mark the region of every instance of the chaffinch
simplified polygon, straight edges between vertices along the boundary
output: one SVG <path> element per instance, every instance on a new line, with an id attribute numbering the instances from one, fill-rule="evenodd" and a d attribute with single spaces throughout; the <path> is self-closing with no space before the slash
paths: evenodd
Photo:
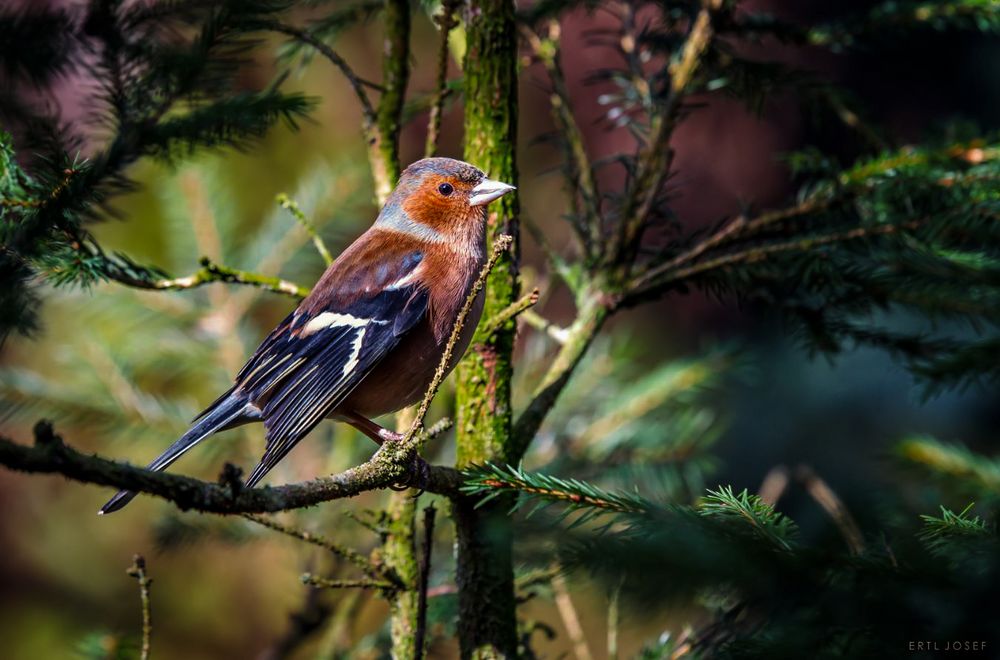
<path id="1" fill-rule="evenodd" d="M 330 265 L 311 292 L 286 319 L 267 336 L 235 378 L 234 385 L 198 416 L 190 429 L 147 467 L 152 470 L 164 470 L 193 446 L 214 433 L 252 422 L 263 422 L 266 430 L 266 451 L 245 484 L 252 488 L 306 435 L 325 417 L 347 422 L 377 442 L 399 440 L 399 435 L 378 425 L 372 418 L 410 406 L 421 398 L 432 379 L 459 312 L 485 260 L 486 205 L 515 188 L 487 178 L 483 172 L 467 163 L 447 158 L 427 158 L 408 166 L 373 225 Z M 450 370 L 467 348 L 482 311 L 481 295 L 459 337 Z M 103 515 L 123 508 L 136 494 L 130 491 L 119 491 L 100 511 Z"/>

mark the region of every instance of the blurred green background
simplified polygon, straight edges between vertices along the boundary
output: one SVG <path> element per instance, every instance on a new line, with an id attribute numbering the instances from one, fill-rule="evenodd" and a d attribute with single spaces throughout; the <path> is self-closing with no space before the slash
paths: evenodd
<path id="1" fill-rule="evenodd" d="M 652 447 L 669 432 L 681 433 L 702 460 L 686 489 L 725 483 L 755 491 L 773 466 L 808 464 L 838 492 L 863 525 L 882 491 L 898 488 L 901 474 L 886 454 L 893 442 L 923 433 L 993 453 L 1000 414 L 995 393 L 974 389 L 924 399 L 907 373 L 881 353 L 859 350 L 829 362 L 806 355 L 767 308 L 742 309 L 696 296 L 670 298 L 615 319 L 539 439 L 527 465 L 546 463 L 565 445 L 555 440 L 602 421 L 607 432 L 600 441 L 583 435 L 572 444 L 589 459 L 614 450 L 616 440 Z M 50 477 L 32 477 L 1 471 L 0 637 L 5 658 L 64 658 L 135 641 L 139 626 L 138 590 L 125 571 L 134 552 L 146 555 L 152 577 L 155 657 L 238 658 L 268 657 L 309 594 L 298 575 L 341 570 L 313 549 L 243 521 L 179 513 L 170 505 L 146 496 L 110 519 L 94 515 L 110 491 Z M 108 283 L 89 290 L 46 290 L 43 333 L 35 340 L 13 338 L 0 357 L 0 426 L 5 434 L 27 442 L 35 419 L 50 418 L 69 443 L 86 450 L 143 464 L 186 428 L 186 423 L 221 391 L 259 340 L 295 303 L 280 296 L 220 284 L 186 292 L 144 293 Z M 274 200 L 280 192 L 295 198 L 335 254 L 362 232 L 376 214 L 355 101 L 341 75 L 319 60 L 285 82 L 321 99 L 312 119 L 296 132 L 277 128 L 251 153 L 200 154 L 171 168 L 143 162 L 133 173 L 143 188 L 112 203 L 119 219 L 110 217 L 95 231 L 102 245 L 180 275 L 197 270 L 199 256 L 311 285 L 324 269 L 305 232 Z M 884 44 L 877 51 L 836 58 L 776 47 L 762 55 L 796 62 L 848 85 L 899 144 L 938 131 L 955 118 L 996 129 L 1000 110 L 1000 47 L 984 37 L 926 35 Z M 778 96 L 757 116 L 733 100 L 717 99 L 686 121 L 676 140 L 675 208 L 689 227 L 703 226 L 743 207 L 777 205 L 793 191 L 780 154 L 809 144 L 849 151 L 840 127 L 815 123 L 793 98 Z M 551 130 L 542 75 L 531 67 L 522 72 L 519 159 L 522 214 L 543 229 L 557 249 L 565 242 L 557 152 L 537 139 Z M 338 613 L 296 657 L 378 657 L 386 604 L 370 594 L 330 593 L 321 596 Z M 588 144 L 597 156 L 612 153 L 628 139 L 599 122 L 601 85 L 583 84 L 588 72 L 601 65 L 602 51 L 588 47 L 582 33 L 603 19 L 579 12 L 564 23 L 564 61 Z M 372 444 L 345 426 L 323 425 L 270 475 L 271 485 L 301 480 L 353 466 L 370 455 Z M 263 449 L 261 429 L 231 431 L 187 455 L 174 470 L 213 480 L 226 460 L 248 468 Z M 362 548 L 375 546 L 375 536 L 344 514 L 378 506 L 385 495 L 373 493 L 288 516 L 287 520 Z M 539 313 L 560 324 L 573 313 L 566 291 L 550 280 L 535 244 L 525 236 L 524 278 L 544 291 Z M 379 79 L 379 26 L 374 23 L 344 33 L 337 48 L 365 78 Z M 424 12 L 414 20 L 412 95 L 431 91 L 437 32 Z M 570 584 L 587 636 L 603 650 L 605 595 L 581 577 Z M 448 620 L 450 530 L 444 521 L 436 549 L 434 616 L 440 634 Z M 559 634 L 550 641 L 536 635 L 537 651 L 555 658 L 570 648 L 553 601 L 539 597 L 523 608 L 524 617 L 544 621 Z M 622 653 L 627 656 L 671 626 L 671 615 L 630 615 L 623 625 Z M 792 494 L 781 504 L 806 534 L 838 541 L 825 515 L 807 498 Z M 523 326 L 518 344 L 520 393 L 546 360 L 546 337 Z M 871 2 L 748 2 L 786 16 L 831 16 Z M 613 400 L 645 385 L 657 392 L 638 424 L 615 417 Z M 277 40 L 259 49 L 258 63 L 244 73 L 247 89 L 260 89 L 274 77 Z M 85 113 L 86 78 L 78 75 L 56 92 L 68 121 Z M 418 113 L 403 134 L 403 163 L 422 156 L 426 116 Z M 446 113 L 441 155 L 461 155 L 461 106 Z M 906 492 L 917 509 L 935 512 L 939 497 L 912 484 Z M 447 435 L 430 448 L 428 458 L 446 463 L 453 453 Z M 455 654 L 453 643 L 438 638 L 432 652 L 439 658 Z M 450 410 L 447 387 L 431 418 Z M 624 474 L 626 482 L 656 487 Z"/>

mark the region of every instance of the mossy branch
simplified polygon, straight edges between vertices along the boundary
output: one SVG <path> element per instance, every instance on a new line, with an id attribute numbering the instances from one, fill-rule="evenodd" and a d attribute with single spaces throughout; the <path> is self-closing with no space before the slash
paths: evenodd
<path id="1" fill-rule="evenodd" d="M 81 453 L 66 445 L 47 422 L 40 422 L 35 429 L 35 445 L 27 447 L 0 436 L 0 464 L 20 472 L 58 474 L 77 481 L 155 495 L 172 502 L 181 509 L 223 514 L 269 513 L 312 506 L 323 502 L 351 497 L 369 491 L 388 487 L 405 475 L 407 468 L 393 461 L 386 451 L 380 450 L 367 462 L 336 475 L 285 486 L 242 489 L 238 479 L 227 478 L 223 484 L 215 484 L 188 477 L 143 469 L 131 465 Z M 431 466 L 427 491 L 445 495 L 456 493 L 463 479 L 459 471 L 447 467 Z"/>
<path id="2" fill-rule="evenodd" d="M 540 291 L 536 288 L 484 322 L 480 331 L 480 336 L 487 338 L 491 336 L 505 325 L 509 321 L 520 315 L 538 303 Z"/>
<path id="3" fill-rule="evenodd" d="M 107 273 L 112 280 L 130 287 L 151 290 L 182 290 L 196 288 L 210 283 L 219 282 L 245 285 L 259 288 L 299 299 L 306 297 L 309 293 L 309 289 L 284 279 L 234 268 L 213 262 L 204 256 L 201 260 L 201 268 L 193 274 L 174 278 L 144 279 L 132 277 L 125 273 L 115 272 Z"/>
<path id="4" fill-rule="evenodd" d="M 303 584 L 315 587 L 335 589 L 349 589 L 353 588 L 370 589 L 376 589 L 391 592 L 398 588 L 392 583 L 383 581 L 371 580 L 331 579 L 315 576 L 309 573 L 305 573 L 300 578 Z"/>

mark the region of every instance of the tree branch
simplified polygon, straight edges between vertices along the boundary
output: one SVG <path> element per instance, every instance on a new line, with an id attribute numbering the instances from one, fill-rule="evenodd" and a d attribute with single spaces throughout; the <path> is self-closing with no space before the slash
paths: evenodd
<path id="1" fill-rule="evenodd" d="M 306 585 L 323 588 L 358 588 L 377 589 L 385 591 L 394 591 L 397 587 L 392 583 L 383 581 L 371 580 L 358 580 L 342 579 L 334 580 L 315 576 L 309 573 L 306 573 L 301 576 L 301 581 Z"/>
<path id="2" fill-rule="evenodd" d="M 291 485 L 240 490 L 239 483 L 215 484 L 188 477 L 167 473 L 150 471 L 127 464 L 80 453 L 63 443 L 46 421 L 35 426 L 35 446 L 25 446 L 0 436 L 0 465 L 22 472 L 59 474 L 74 480 L 155 495 L 172 502 L 180 508 L 222 514 L 268 513 L 311 506 L 327 501 L 355 496 L 364 492 L 388 487 L 404 475 L 406 468 L 392 461 L 381 448 L 368 462 L 336 475 Z M 446 495 L 455 493 L 465 478 L 454 468 L 432 466 L 427 487 L 428 492 Z"/>
<path id="3" fill-rule="evenodd" d="M 572 111 L 572 105 L 560 61 L 559 41 L 561 36 L 560 24 L 554 20 L 549 22 L 547 39 L 542 40 L 531 28 L 524 28 L 522 32 L 535 54 L 545 67 L 552 84 L 550 99 L 553 116 L 564 140 L 565 154 L 570 169 L 566 178 L 571 206 L 579 214 L 582 200 L 583 224 L 576 220 L 571 223 L 576 231 L 585 255 L 590 257 L 601 243 L 600 197 L 593 169 L 584 145 L 583 135 Z"/>
<path id="4" fill-rule="evenodd" d="M 415 660 L 422 660 L 425 653 L 427 618 L 428 588 L 433 544 L 433 535 L 436 511 L 433 505 L 429 505 L 424 510 L 424 537 L 423 552 L 421 558 L 418 591 L 417 625 L 414 643 Z"/>
<path id="5" fill-rule="evenodd" d="M 319 235 L 314 225 L 301 210 L 297 202 L 293 201 L 286 193 L 281 193 L 276 196 L 276 202 L 293 216 L 305 230 L 312 241 L 315 248 L 327 266 L 333 263 L 334 259 L 323 240 Z"/>
<path id="6" fill-rule="evenodd" d="M 856 227 L 846 231 L 823 235 L 805 237 L 790 241 L 755 246 L 726 254 L 685 267 L 672 270 L 658 267 L 647 272 L 629 282 L 625 288 L 625 298 L 632 300 L 660 292 L 667 286 L 717 269 L 765 260 L 774 254 L 797 251 L 807 251 L 820 246 L 877 236 L 893 234 L 905 229 L 913 229 L 923 224 L 926 220 L 918 220 L 900 224 L 881 225 L 874 227 Z"/>
<path id="7" fill-rule="evenodd" d="M 513 435 L 516 446 L 514 456 L 521 456 L 527 449 L 547 414 L 555 404 L 559 395 L 565 387 L 577 365 L 581 360 L 612 310 L 605 305 L 602 294 L 595 292 L 584 297 L 584 303 L 572 325 L 565 330 L 564 339 L 556 356 L 533 393 L 531 401 L 517 419 L 514 425 Z"/>
<path id="8" fill-rule="evenodd" d="M 525 323 L 539 331 L 544 333 L 557 343 L 561 345 L 566 343 L 568 333 L 566 329 L 561 327 L 540 315 L 531 309 L 527 309 L 520 315 Z"/>
<path id="9" fill-rule="evenodd" d="M 509 321 L 526 311 L 537 303 L 540 295 L 539 289 L 535 288 L 529 293 L 519 299 L 484 322 L 480 331 L 480 336 L 485 338 L 489 337 Z"/>
<path id="10" fill-rule="evenodd" d="M 366 82 L 356 75 L 353 70 L 344 59 L 325 43 L 306 30 L 275 21 L 273 22 L 263 22 L 262 28 L 287 35 L 312 47 L 338 68 L 347 79 L 361 105 L 365 132 L 375 125 L 376 115 L 375 111 L 364 88 Z"/>
<path id="11" fill-rule="evenodd" d="M 220 282 L 240 284 L 259 288 L 300 299 L 309 295 L 309 289 L 283 279 L 237 269 L 212 262 L 208 257 L 201 258 L 202 268 L 190 275 L 175 278 L 147 279 L 138 278 L 117 270 L 106 272 L 109 278 L 121 284 L 134 288 L 153 290 L 177 290 L 190 289 L 214 282 Z"/>
<path id="12" fill-rule="evenodd" d="M 669 144 L 684 98 L 689 92 L 702 59 L 714 36 L 713 18 L 722 6 L 722 0 L 702 0 L 702 7 L 692 24 L 677 60 L 669 64 L 670 88 L 661 110 L 651 118 L 649 140 L 639 155 L 635 177 L 622 206 L 618 229 L 612 236 L 611 243 L 606 253 L 606 263 L 611 266 L 624 266 L 641 235 L 650 211 L 669 172 L 673 155 Z"/>

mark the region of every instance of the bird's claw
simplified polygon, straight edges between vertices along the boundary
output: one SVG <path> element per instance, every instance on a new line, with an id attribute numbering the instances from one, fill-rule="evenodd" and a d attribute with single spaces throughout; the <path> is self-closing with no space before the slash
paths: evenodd
<path id="1" fill-rule="evenodd" d="M 418 497 L 424 493 L 430 481 L 430 467 L 428 463 L 418 455 L 414 454 L 414 456 L 403 480 L 388 486 L 394 491 L 401 492 L 411 488 L 417 488 L 418 492 L 413 497 Z"/>

